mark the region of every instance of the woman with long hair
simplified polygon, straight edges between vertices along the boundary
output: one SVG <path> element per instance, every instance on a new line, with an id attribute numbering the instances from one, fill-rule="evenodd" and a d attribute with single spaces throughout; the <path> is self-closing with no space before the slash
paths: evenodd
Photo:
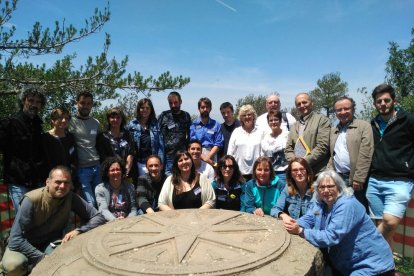
<path id="1" fill-rule="evenodd" d="M 162 211 L 176 209 L 198 208 L 203 209 L 213 208 L 215 204 L 215 195 L 212 187 L 206 176 L 197 172 L 196 170 L 190 154 L 186 151 L 178 151 L 175 156 L 172 169 L 172 175 L 167 178 L 161 190 L 158 202 L 159 209 Z"/>
<path id="2" fill-rule="evenodd" d="M 135 162 L 136 162 L 138 169 L 138 177 L 148 172 L 146 165 L 146 161 L 149 156 L 153 154 L 159 156 L 164 164 L 164 140 L 157 120 L 152 102 L 149 98 L 139 99 L 137 105 L 136 114 L 136 118 L 129 122 L 127 129 L 131 132 L 136 148 Z"/>
<path id="3" fill-rule="evenodd" d="M 235 210 L 239 211 L 241 207 L 241 200 L 243 195 L 243 191 L 244 179 L 242 176 L 237 163 L 233 156 L 229 155 L 225 155 L 219 160 L 217 167 L 217 172 L 216 179 L 212 183 L 213 188 L 215 192 L 216 198 L 216 208 L 221 209 Z"/>
<path id="4" fill-rule="evenodd" d="M 285 221 L 291 218 L 297 219 L 305 214 L 312 204 L 313 189 L 312 185 L 313 183 L 313 173 L 311 168 L 305 159 L 301 157 L 296 157 L 291 161 L 290 161 L 286 171 L 286 175 L 287 185 L 271 211 L 271 216 L 279 218 Z"/>

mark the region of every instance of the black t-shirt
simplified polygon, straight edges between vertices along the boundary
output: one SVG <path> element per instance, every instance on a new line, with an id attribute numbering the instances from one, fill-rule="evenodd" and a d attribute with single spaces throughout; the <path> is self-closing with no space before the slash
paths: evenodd
<path id="1" fill-rule="evenodd" d="M 145 163 L 148 156 L 152 155 L 151 144 L 150 130 L 148 129 L 144 130 L 143 128 L 142 131 L 140 139 L 140 148 L 138 154 L 138 162 L 143 163 Z"/>
<path id="2" fill-rule="evenodd" d="M 201 195 L 201 188 L 198 182 L 195 185 L 190 191 L 184 192 L 180 194 L 176 194 L 175 189 L 172 198 L 174 209 L 184 209 L 199 208 L 202 206 Z"/>

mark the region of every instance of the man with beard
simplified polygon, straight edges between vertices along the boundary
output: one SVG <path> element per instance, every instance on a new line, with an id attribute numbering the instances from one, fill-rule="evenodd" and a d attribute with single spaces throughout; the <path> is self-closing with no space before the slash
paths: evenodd
<path id="1" fill-rule="evenodd" d="M 202 154 L 201 156 L 202 160 L 208 163 L 213 166 L 217 163 L 217 153 L 223 146 L 224 139 L 221 130 L 221 125 L 215 120 L 210 118 L 209 115 L 212 108 L 212 104 L 210 98 L 202 97 L 198 102 L 198 108 L 200 113 L 200 117 L 194 120 L 190 128 L 190 140 L 199 140 L 202 144 Z"/>
<path id="2" fill-rule="evenodd" d="M 41 145 L 42 121 L 38 115 L 45 103 L 45 98 L 38 88 L 34 87 L 29 87 L 23 91 L 18 100 L 20 111 L 11 117 L 0 122 L 0 149 L 4 155 L 4 178 L 5 182 L 8 186 L 9 193 L 16 211 L 18 211 L 20 202 L 26 192 L 39 187 L 41 179 L 41 171 L 42 149 Z"/>
<path id="3" fill-rule="evenodd" d="M 100 129 L 98 120 L 89 116 L 90 113 L 93 106 L 93 95 L 89 92 L 82 92 L 77 95 L 76 102 L 78 112 L 74 118 L 70 121 L 69 131 L 74 135 L 77 148 L 78 158 L 78 179 L 80 183 L 84 199 L 93 206 L 96 207 L 95 193 L 94 192 L 97 185 L 101 183 L 100 170 L 100 159 L 96 147 L 96 137 Z"/>
<path id="4" fill-rule="evenodd" d="M 148 172 L 138 178 L 138 182 L 136 191 L 138 208 L 144 213 L 153 213 L 158 210 L 158 199 L 161 189 L 166 178 L 166 176 L 163 172 L 163 165 L 160 157 L 156 155 L 151 155 L 147 158 L 146 165 Z"/>
<path id="5" fill-rule="evenodd" d="M 281 105 L 280 98 L 275 94 L 270 94 L 266 99 L 266 108 L 268 112 L 265 113 L 259 116 L 256 121 L 256 126 L 261 129 L 267 133 L 271 133 L 271 130 L 268 124 L 267 117 L 269 111 L 272 110 L 277 113 L 278 112 L 280 112 Z M 290 113 L 285 112 L 281 112 L 282 113 L 282 117 L 281 128 L 285 131 L 289 132 L 296 120 Z"/>
<path id="6" fill-rule="evenodd" d="M 168 94 L 168 102 L 171 110 L 163 111 L 159 116 L 158 120 L 162 133 L 164 137 L 165 151 L 165 174 L 170 175 L 175 154 L 180 150 L 186 150 L 186 146 L 189 140 L 189 130 L 191 123 L 191 118 L 188 112 L 181 110 L 181 105 L 182 103 L 181 96 L 178 92 L 174 91 Z"/>
<path id="7" fill-rule="evenodd" d="M 408 203 L 410 199 L 414 183 L 414 115 L 406 112 L 400 108 L 396 108 L 395 90 L 392 86 L 385 84 L 381 84 L 373 90 L 372 95 L 375 107 L 379 113 L 371 122 L 374 140 L 374 154 L 372 160 L 368 184 L 367 193 L 371 218 L 375 220 L 378 228 L 392 248 L 393 236 L 401 219 L 404 215 Z"/>

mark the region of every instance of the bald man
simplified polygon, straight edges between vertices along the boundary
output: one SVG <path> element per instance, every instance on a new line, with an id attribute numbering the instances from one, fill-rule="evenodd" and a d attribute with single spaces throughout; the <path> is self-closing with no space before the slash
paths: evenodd
<path id="1" fill-rule="evenodd" d="M 281 107 L 281 104 L 280 99 L 276 94 L 272 94 L 267 97 L 266 102 L 266 108 L 268 112 L 265 113 L 259 116 L 256 121 L 256 126 L 261 129 L 267 133 L 271 133 L 271 130 L 268 124 L 267 117 L 268 113 L 272 110 L 275 112 L 279 112 Z M 282 112 L 282 118 L 281 129 L 288 132 L 293 126 L 296 121 L 296 120 L 291 114 L 286 112 Z"/>
<path id="2" fill-rule="evenodd" d="M 300 115 L 300 119 L 294 125 L 289 133 L 285 151 L 285 158 L 289 161 L 293 160 L 296 156 L 300 157 L 304 157 L 311 167 L 315 175 L 316 176 L 325 169 L 329 159 L 330 120 L 326 117 L 313 111 L 313 103 L 309 94 L 305 93 L 299 93 L 295 98 L 295 105 L 297 110 Z"/>

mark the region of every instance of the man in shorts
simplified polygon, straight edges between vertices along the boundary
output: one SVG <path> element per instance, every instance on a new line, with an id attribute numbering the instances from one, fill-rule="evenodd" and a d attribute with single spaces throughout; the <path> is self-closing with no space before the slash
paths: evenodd
<path id="1" fill-rule="evenodd" d="M 377 227 L 392 248 L 393 236 L 402 217 L 403 217 L 409 201 L 413 187 L 414 167 L 414 115 L 406 112 L 400 108 L 396 108 L 396 95 L 393 87 L 386 84 L 381 84 L 374 89 L 372 93 L 374 104 L 379 114 L 371 121 L 373 131 L 374 143 L 374 153 L 371 166 L 367 192 L 367 198 L 369 202 L 369 206 L 371 218 L 376 221 Z"/>

